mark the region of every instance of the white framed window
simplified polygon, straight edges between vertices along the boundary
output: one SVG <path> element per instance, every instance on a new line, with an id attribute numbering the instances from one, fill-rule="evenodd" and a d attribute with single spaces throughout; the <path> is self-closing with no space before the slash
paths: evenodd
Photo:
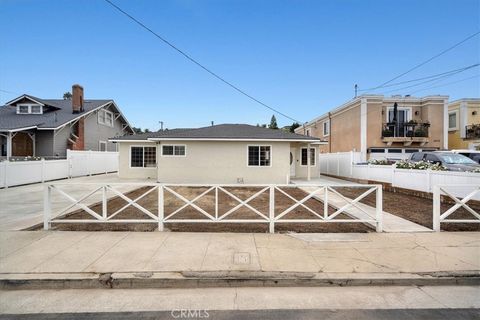
<path id="1" fill-rule="evenodd" d="M 105 141 L 99 141 L 99 146 L 98 150 L 101 151 L 107 151 L 107 142 Z"/>
<path id="2" fill-rule="evenodd" d="M 412 120 L 412 108 L 410 107 L 397 107 L 397 122 L 400 123 L 404 123 L 409 121 Z M 394 116 L 394 107 L 387 107 L 386 118 L 386 122 L 388 123 L 393 122 Z"/>
<path id="3" fill-rule="evenodd" d="M 186 156 L 186 145 L 162 145 L 162 156 L 164 156 L 169 157 L 167 156 L 174 157 L 182 157 Z"/>
<path id="4" fill-rule="evenodd" d="M 323 130 L 323 136 L 328 136 L 330 131 L 330 121 L 328 120 L 324 122 L 323 122 L 322 126 Z"/>
<path id="5" fill-rule="evenodd" d="M 301 164 L 302 166 L 306 166 L 308 165 L 308 161 L 307 148 L 301 148 Z M 316 149 L 314 148 L 310 148 L 310 154 L 309 152 L 310 160 L 310 166 L 315 166 L 316 164 Z"/>
<path id="6" fill-rule="evenodd" d="M 98 119 L 98 123 L 104 125 L 112 127 L 114 126 L 114 117 L 112 112 L 104 109 L 100 110 L 99 110 L 97 115 Z"/>
<path id="7" fill-rule="evenodd" d="M 271 166 L 271 146 L 261 145 L 252 145 L 247 147 L 248 151 L 248 166 L 257 167 L 267 167 Z"/>
<path id="8" fill-rule="evenodd" d="M 135 168 L 149 168 L 156 167 L 156 147 L 144 146 L 130 146 L 130 167 Z"/>
<path id="9" fill-rule="evenodd" d="M 448 113 L 448 129 L 449 131 L 453 131 L 458 130 L 458 111 L 452 111 Z"/>
<path id="10" fill-rule="evenodd" d="M 17 114 L 43 114 L 43 109 L 41 105 L 35 104 L 17 104 Z"/>

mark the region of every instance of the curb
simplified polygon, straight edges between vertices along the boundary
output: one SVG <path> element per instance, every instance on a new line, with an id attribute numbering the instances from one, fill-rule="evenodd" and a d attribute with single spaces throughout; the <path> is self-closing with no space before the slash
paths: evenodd
<path id="1" fill-rule="evenodd" d="M 49 273 L 27 274 L 0 274 L 0 290 L 56 289 L 103 289 L 107 288 L 116 289 L 167 288 L 199 288 L 222 287 L 304 287 L 327 286 L 418 286 L 451 285 L 480 285 L 480 273 L 476 271 L 456 273 L 322 273 L 273 272 L 221 271 L 204 272 L 190 271 L 186 272 L 152 272 L 94 273 Z"/>

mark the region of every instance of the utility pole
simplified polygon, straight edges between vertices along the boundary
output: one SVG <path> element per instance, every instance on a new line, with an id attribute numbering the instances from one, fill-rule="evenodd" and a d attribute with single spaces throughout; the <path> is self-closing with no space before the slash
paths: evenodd
<path id="1" fill-rule="evenodd" d="M 160 127 L 160 131 L 163 131 L 164 123 L 163 121 L 159 121 Z"/>
<path id="2" fill-rule="evenodd" d="M 355 99 L 357 96 L 358 85 L 356 84 L 354 85 L 355 93 Z"/>

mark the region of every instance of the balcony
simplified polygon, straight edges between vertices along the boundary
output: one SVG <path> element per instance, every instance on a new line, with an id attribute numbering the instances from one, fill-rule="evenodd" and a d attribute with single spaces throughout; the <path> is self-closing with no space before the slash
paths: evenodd
<path id="1" fill-rule="evenodd" d="M 471 124 L 473 125 L 468 125 L 464 128 L 466 128 L 465 133 L 465 139 L 480 139 L 480 124 Z"/>
<path id="2" fill-rule="evenodd" d="M 399 123 L 392 122 L 383 124 L 382 133 L 382 141 L 388 145 L 386 146 L 390 146 L 394 143 L 403 143 L 404 146 L 409 146 L 415 143 L 421 146 L 425 145 L 429 140 L 429 131 L 430 123 L 420 123 L 413 121 L 408 122 L 397 122 Z"/>

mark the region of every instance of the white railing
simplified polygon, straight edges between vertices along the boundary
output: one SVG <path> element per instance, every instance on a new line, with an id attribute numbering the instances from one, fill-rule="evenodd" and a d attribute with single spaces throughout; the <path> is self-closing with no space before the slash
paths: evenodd
<path id="1" fill-rule="evenodd" d="M 343 177 L 387 183 L 395 187 L 414 190 L 423 192 L 432 193 L 434 186 L 439 185 L 453 184 L 460 185 L 480 185 L 480 173 L 449 171 L 417 170 L 409 169 L 399 169 L 392 165 L 355 164 L 359 154 L 355 152 L 345 152 L 341 153 L 331 153 L 319 155 L 320 173 Z M 463 188 L 457 188 L 450 191 L 453 195 L 463 198 L 469 194 Z M 476 194 L 473 200 L 480 200 L 480 194 Z"/>
<path id="2" fill-rule="evenodd" d="M 158 230 L 163 231 L 165 224 L 172 223 L 264 223 L 269 225 L 269 232 L 275 232 L 275 223 L 360 223 L 373 225 L 377 232 L 382 232 L 382 189 L 380 185 L 337 185 L 333 186 L 321 185 L 224 185 L 212 184 L 208 185 L 188 184 L 132 183 L 99 184 L 91 183 L 82 183 L 83 187 L 88 184 L 92 189 L 80 198 L 73 197 L 66 191 L 61 189 L 62 185 L 72 186 L 72 184 L 55 184 L 51 183 L 45 185 L 44 202 L 44 229 L 48 230 L 53 223 L 158 223 Z M 115 219 L 119 214 L 129 207 L 134 207 L 146 217 L 140 219 Z M 219 212 L 220 202 L 219 191 L 238 203 L 224 213 Z M 179 191 L 174 189 L 178 187 L 195 188 L 206 188 L 202 192 L 190 200 Z M 354 199 L 347 198 L 337 191 L 337 188 L 367 189 Z M 243 200 L 228 188 L 255 188 L 254 194 Z M 156 211 L 147 209 L 144 205 L 139 204 L 139 201 L 155 191 L 154 198 L 156 202 Z M 231 215 L 241 208 L 247 208 L 254 213 L 254 218 L 230 219 Z M 178 218 L 179 213 L 188 206 L 198 212 L 205 218 Z M 52 207 L 54 192 L 70 204 L 54 213 Z M 110 202 L 113 198 L 108 199 L 108 193 L 125 201 L 123 206 L 111 213 L 108 212 Z M 212 201 L 214 207 L 206 210 L 195 203 L 210 193 L 214 194 Z M 182 204 L 174 209 L 171 213 L 165 214 L 166 201 L 165 196 L 169 196 L 170 204 L 172 199 L 181 200 Z M 277 205 L 276 192 L 294 203 L 278 211 Z M 376 203 L 375 208 L 360 204 L 361 200 L 374 192 L 376 196 Z M 262 212 L 250 204 L 254 199 L 258 199 L 261 195 L 268 212 Z M 310 218 L 294 217 L 296 208 L 304 209 L 314 215 Z M 74 219 L 69 215 L 79 209 L 89 215 L 90 219 Z M 321 210 L 312 209 L 306 202 L 311 199 L 319 200 Z M 286 190 L 296 188 L 302 191 L 302 199 L 297 199 Z M 146 191 L 134 198 L 128 195 L 132 191 L 138 190 L 143 187 L 147 187 Z M 97 194 L 97 199 L 90 206 L 86 204 L 87 200 Z M 101 212 L 96 212 L 90 207 L 94 204 L 101 207 Z M 341 214 L 351 218 L 336 218 Z M 352 214 L 353 207 L 358 214 Z M 331 208 L 336 208 L 333 213 Z M 102 193 L 100 199 L 98 193 Z"/>
<path id="3" fill-rule="evenodd" d="M 440 231 L 440 223 L 480 223 L 480 214 L 467 204 L 470 200 L 474 199 L 477 194 L 480 195 L 480 185 L 437 185 L 434 187 L 433 200 L 433 227 L 434 231 Z M 446 219 L 460 208 L 465 209 L 473 217 L 470 219 Z M 451 199 L 456 203 L 442 214 L 441 210 L 441 196 L 442 194 Z M 448 189 L 452 187 L 456 189 L 460 188 L 469 190 L 470 192 L 462 199 L 458 198 Z"/>
<path id="4" fill-rule="evenodd" d="M 67 150 L 67 158 L 58 160 L 47 160 L 43 159 L 39 160 L 17 161 L 0 161 L 0 188 L 48 181 L 88 175 L 112 172 L 118 171 L 118 152 L 82 151 L 77 151 Z"/>

